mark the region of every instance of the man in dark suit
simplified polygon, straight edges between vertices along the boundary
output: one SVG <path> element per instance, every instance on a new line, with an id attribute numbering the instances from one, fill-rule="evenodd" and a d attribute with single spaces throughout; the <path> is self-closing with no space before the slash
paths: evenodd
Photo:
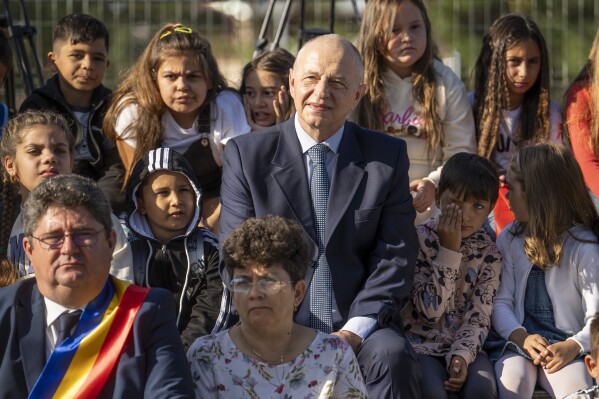
<path id="1" fill-rule="evenodd" d="M 237 137 L 229 141 L 225 149 L 221 194 L 222 210 L 220 222 L 221 241 L 248 217 L 272 214 L 294 219 L 302 226 L 311 243 L 314 263 L 305 279 L 310 287 L 295 319 L 298 323 L 333 332 L 346 339 L 354 349 L 364 375 L 369 395 L 374 398 L 419 398 L 419 369 L 413 350 L 405 338 L 398 312 L 410 292 L 418 247 L 414 225 L 415 214 L 408 185 L 408 160 L 404 141 L 361 128 L 345 120 L 359 102 L 365 90 L 362 80 L 363 69 L 359 53 L 353 45 L 338 35 L 325 35 L 310 41 L 300 51 L 290 75 L 290 90 L 296 109 L 295 118 L 264 131 Z M 313 155 L 312 147 L 325 155 Z"/>
<path id="2" fill-rule="evenodd" d="M 165 290 L 141 288 L 108 276 L 115 242 L 115 233 L 112 229 L 110 205 L 97 184 L 89 179 L 74 175 L 60 175 L 44 181 L 28 195 L 22 214 L 25 234 L 24 247 L 35 271 L 35 277 L 0 289 L 0 398 L 49 397 L 72 397 L 76 393 L 82 397 L 122 398 L 127 397 L 175 398 L 194 398 L 190 372 L 175 323 L 175 309 L 171 294 Z"/>

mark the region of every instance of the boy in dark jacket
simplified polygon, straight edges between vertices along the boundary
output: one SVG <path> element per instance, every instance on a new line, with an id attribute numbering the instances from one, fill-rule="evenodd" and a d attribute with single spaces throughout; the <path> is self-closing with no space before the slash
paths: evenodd
<path id="1" fill-rule="evenodd" d="M 44 86 L 33 91 L 25 100 L 21 106 L 19 112 L 30 109 L 52 110 L 65 116 L 71 124 L 71 132 L 76 139 L 74 172 L 97 181 L 100 187 L 110 200 L 113 211 L 117 215 L 124 210 L 124 196 L 120 189 L 123 169 L 115 144 L 106 138 L 102 130 L 102 123 L 108 104 L 108 97 L 112 92 L 101 84 L 108 64 L 109 34 L 104 24 L 96 18 L 83 14 L 72 14 L 64 17 L 57 23 L 53 33 L 53 49 L 47 55 L 56 74 L 50 78 Z"/>
<path id="2" fill-rule="evenodd" d="M 177 324 L 186 350 L 197 337 L 210 333 L 215 325 L 221 301 L 223 286 L 218 267 L 219 259 L 217 237 L 207 230 L 199 227 L 201 195 L 193 169 L 183 156 L 168 148 L 158 148 L 145 155 L 134 167 L 126 188 L 127 208 L 127 225 L 130 230 L 130 240 L 133 256 L 135 283 L 142 286 L 167 288 L 173 292 L 178 306 Z"/>

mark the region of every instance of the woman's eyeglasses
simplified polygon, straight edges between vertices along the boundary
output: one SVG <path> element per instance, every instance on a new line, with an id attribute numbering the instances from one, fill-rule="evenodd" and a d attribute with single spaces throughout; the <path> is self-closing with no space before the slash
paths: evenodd
<path id="1" fill-rule="evenodd" d="M 171 29 L 166 31 L 161 35 L 160 35 L 159 39 L 162 39 L 168 36 L 174 32 L 184 33 L 186 34 L 190 34 L 194 31 L 190 28 L 180 24 L 176 25 Z"/>
<path id="2" fill-rule="evenodd" d="M 241 277 L 230 280 L 229 285 L 229 290 L 234 293 L 241 294 L 248 294 L 254 285 L 260 291 L 265 294 L 275 294 L 279 292 L 284 285 L 293 283 L 293 281 L 280 281 L 275 279 L 269 278 L 262 278 L 257 280 L 253 282 L 246 278 Z"/>
<path id="3" fill-rule="evenodd" d="M 91 230 L 72 232 L 68 234 L 62 234 L 64 233 L 56 234 L 52 233 L 36 237 L 32 235 L 30 236 L 39 241 L 41 248 L 48 250 L 56 250 L 61 248 L 64 244 L 66 237 L 70 236 L 74 244 L 79 247 L 89 247 L 94 245 L 97 241 L 99 233 L 105 232 L 105 230 L 103 229 L 98 231 Z"/>

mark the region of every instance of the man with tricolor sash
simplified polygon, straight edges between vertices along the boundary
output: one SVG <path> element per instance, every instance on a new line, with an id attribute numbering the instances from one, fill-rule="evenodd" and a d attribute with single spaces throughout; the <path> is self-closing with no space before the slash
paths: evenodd
<path id="1" fill-rule="evenodd" d="M 175 311 L 172 295 L 165 290 L 141 288 L 108 275 L 115 242 L 115 233 L 112 229 L 109 203 L 95 183 L 89 179 L 73 175 L 61 175 L 46 180 L 30 193 L 22 212 L 25 235 L 24 248 L 35 271 L 35 277 L 0 290 L 0 398 L 122 398 L 126 397 L 171 398 L 193 398 L 191 377 L 175 321 Z"/>

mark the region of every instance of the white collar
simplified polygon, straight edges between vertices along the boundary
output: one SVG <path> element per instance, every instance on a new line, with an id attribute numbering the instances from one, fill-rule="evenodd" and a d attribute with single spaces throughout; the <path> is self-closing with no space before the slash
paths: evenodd
<path id="1" fill-rule="evenodd" d="M 72 311 L 78 309 L 82 310 L 86 307 L 77 308 L 73 309 L 67 308 L 45 297 L 44 296 L 44 300 L 46 309 L 46 326 L 51 326 L 56 320 L 60 315 L 66 311 Z"/>
<path id="2" fill-rule="evenodd" d="M 297 113 L 295 113 L 294 119 L 294 123 L 297 136 L 301 146 L 302 153 L 305 153 L 318 142 L 311 137 L 300 125 Z M 335 154 L 337 153 L 339 148 L 340 142 L 343 136 L 345 124 L 329 138 L 321 142 L 329 147 L 331 151 Z"/>

